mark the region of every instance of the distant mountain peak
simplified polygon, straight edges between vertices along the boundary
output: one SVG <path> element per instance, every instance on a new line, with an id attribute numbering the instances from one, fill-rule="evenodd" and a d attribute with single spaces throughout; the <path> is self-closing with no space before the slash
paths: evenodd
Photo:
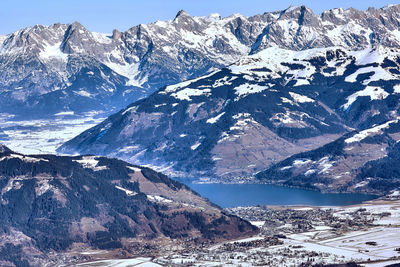
<path id="1" fill-rule="evenodd" d="M 112 38 L 113 40 L 117 40 L 121 38 L 121 32 L 116 29 L 114 29 L 112 33 Z"/>
<path id="2" fill-rule="evenodd" d="M 288 8 L 282 11 L 281 15 L 279 19 L 290 19 L 307 16 L 315 16 L 312 10 L 305 6 L 306 5 L 297 6 L 293 6 L 293 5 Z"/>
<path id="3" fill-rule="evenodd" d="M 390 4 L 386 5 L 383 7 L 381 8 L 384 10 L 394 8 L 400 8 L 400 4 Z"/>
<path id="4" fill-rule="evenodd" d="M 75 22 L 71 23 L 71 27 L 78 28 L 84 28 L 84 26 L 78 21 L 73 21 Z"/>
<path id="5" fill-rule="evenodd" d="M 188 17 L 192 17 L 185 11 L 183 10 L 179 10 L 174 19 L 174 21 L 180 18 Z"/>

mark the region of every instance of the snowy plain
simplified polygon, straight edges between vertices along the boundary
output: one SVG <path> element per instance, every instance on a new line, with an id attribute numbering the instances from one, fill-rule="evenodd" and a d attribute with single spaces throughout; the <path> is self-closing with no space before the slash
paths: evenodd
<path id="1" fill-rule="evenodd" d="M 96 125 L 105 119 L 97 116 L 97 113 L 93 112 L 79 116 L 75 116 L 71 113 L 64 113 L 52 119 L 34 120 L 13 120 L 13 116 L 6 114 L 0 114 L 0 127 L 7 137 L 0 137 L 0 142 L 16 152 L 26 154 L 56 154 L 56 149 L 64 143 L 86 130 Z"/>

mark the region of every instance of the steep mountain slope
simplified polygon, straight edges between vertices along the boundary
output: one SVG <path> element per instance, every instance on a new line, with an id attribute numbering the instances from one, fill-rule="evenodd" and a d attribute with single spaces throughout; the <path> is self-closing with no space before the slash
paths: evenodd
<path id="1" fill-rule="evenodd" d="M 314 150 L 308 152 L 297 154 L 289 158 L 282 161 L 268 169 L 257 174 L 256 177 L 261 181 L 284 185 L 303 187 L 325 191 L 364 192 L 382 194 L 388 193 L 392 190 L 400 187 L 399 171 L 399 166 L 398 162 L 400 151 L 400 125 L 399 118 L 386 123 L 358 132 L 353 132 L 346 135 L 333 142 Z"/>
<path id="2" fill-rule="evenodd" d="M 59 263 L 67 264 L 71 260 L 89 259 L 91 254 L 85 252 L 89 250 L 105 250 L 115 250 L 117 257 L 133 255 L 158 244 L 160 251 L 171 245 L 177 247 L 184 239 L 187 246 L 192 242 L 211 242 L 250 235 L 256 233 L 256 228 L 237 217 L 225 215 L 220 209 L 198 195 L 185 186 L 147 168 L 138 167 L 119 160 L 93 156 L 61 157 L 51 155 L 29 156 L 16 153 L 0 145 L 0 266 L 42 266 L 46 263 L 55 265 Z M 154 246 L 152 254 L 158 249 Z"/>
<path id="3" fill-rule="evenodd" d="M 89 31 L 77 22 L 70 24 L 56 24 L 49 26 L 38 25 L 24 29 L 0 38 L 0 112 L 14 113 L 25 116 L 46 116 L 62 111 L 70 110 L 79 113 L 94 110 L 110 112 L 149 94 L 160 87 L 200 76 L 215 69 L 230 65 L 250 53 L 255 53 L 271 46 L 294 50 L 301 50 L 318 47 L 340 46 L 350 50 L 358 50 L 379 44 L 385 47 L 399 48 L 399 23 L 400 5 L 395 5 L 380 9 L 370 9 L 366 11 L 335 9 L 317 15 L 305 7 L 291 7 L 285 10 L 247 17 L 237 14 L 224 18 L 216 14 L 205 17 L 191 17 L 185 11 L 180 11 L 174 20 L 138 25 L 124 32 L 115 31 L 109 36 Z"/>
<path id="4" fill-rule="evenodd" d="M 63 145 L 58 151 L 70 153 L 90 153 L 117 156 L 133 162 L 168 167 L 173 171 L 196 176 L 227 177 L 248 176 L 295 153 L 315 148 L 332 141 L 347 131 L 371 127 L 377 123 L 384 123 L 396 116 L 400 97 L 397 91 L 400 81 L 398 71 L 400 62 L 397 51 L 381 47 L 353 52 L 338 48 L 312 49 L 298 52 L 272 47 L 251 56 L 244 58 L 237 64 L 202 77 L 165 88 L 145 99 L 137 102 Z"/>

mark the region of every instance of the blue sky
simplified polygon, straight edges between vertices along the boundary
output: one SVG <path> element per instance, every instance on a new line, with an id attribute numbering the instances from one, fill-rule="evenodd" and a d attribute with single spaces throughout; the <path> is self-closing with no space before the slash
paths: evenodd
<path id="1" fill-rule="evenodd" d="M 201 16 L 213 13 L 220 13 L 223 17 L 235 13 L 240 13 L 248 16 L 265 12 L 285 9 L 291 5 L 306 5 L 316 13 L 320 13 L 324 10 L 337 7 L 352 7 L 363 10 L 367 9 L 369 6 L 380 7 L 390 4 L 399 4 L 400 0 L 337 0 L 331 1 L 319 0 L 215 0 L 114 0 L 8 0 L 1 0 L 0 15 L 0 34 L 7 34 L 22 28 L 38 24 L 50 25 L 57 22 L 66 23 L 78 21 L 91 31 L 109 33 L 114 29 L 124 30 L 141 23 L 172 19 L 181 8 L 192 15 Z"/>

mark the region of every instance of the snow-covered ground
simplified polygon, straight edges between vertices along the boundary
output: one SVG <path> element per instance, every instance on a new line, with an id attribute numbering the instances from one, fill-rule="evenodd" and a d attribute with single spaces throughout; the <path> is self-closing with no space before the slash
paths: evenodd
<path id="1" fill-rule="evenodd" d="M 13 121 L 9 115 L 5 114 L 0 114 L 0 128 L 9 137 L 0 139 L 0 142 L 16 152 L 26 154 L 55 154 L 57 149 L 60 145 L 76 136 L 82 132 L 96 125 L 105 119 L 103 118 L 98 118 L 95 113 L 89 113 L 83 116 L 72 116 L 69 114 L 65 114 L 68 116 L 61 115 L 54 119 L 44 120 Z"/>
<path id="2" fill-rule="evenodd" d="M 133 259 L 129 259 L 109 260 L 104 260 L 98 261 L 79 264 L 75 265 L 77 266 L 90 267 L 90 266 L 105 267 L 129 267 L 133 266 L 140 267 L 161 267 L 161 265 L 151 262 L 151 258 L 137 258 Z"/>
<path id="3" fill-rule="evenodd" d="M 393 249 L 400 246 L 400 228 L 394 228 L 378 227 L 365 231 L 358 231 L 346 233 L 342 236 L 322 241 L 313 241 L 312 237 L 319 234 L 322 231 L 318 231 L 300 234 L 290 235 L 288 239 L 285 242 L 285 246 L 302 245 L 304 250 L 319 252 L 323 252 L 331 254 L 331 259 L 328 258 L 330 262 L 334 263 L 336 258 L 341 258 L 346 261 L 367 261 L 388 260 L 399 255 L 399 253 Z M 377 242 L 377 245 L 368 245 L 367 242 Z"/>
<path id="4" fill-rule="evenodd" d="M 301 245 L 305 250 L 330 253 L 332 257 L 328 262 L 334 263 L 336 259 L 340 258 L 346 261 L 355 261 L 359 262 L 366 261 L 388 261 L 392 259 L 397 259 L 393 262 L 400 262 L 400 253 L 394 249 L 400 247 L 400 201 L 376 201 L 371 201 L 364 204 L 345 207 L 338 207 L 334 208 L 336 216 L 340 218 L 347 218 L 348 215 L 356 210 L 363 209 L 366 214 L 370 214 L 370 218 L 374 218 L 373 224 L 377 226 L 364 231 L 352 231 L 344 233 L 338 237 L 328 235 L 329 229 L 322 228 L 315 231 L 292 235 L 285 241 L 285 245 Z M 372 263 L 365 266 L 383 266 L 376 263 Z M 373 242 L 368 244 L 367 242 Z"/>

